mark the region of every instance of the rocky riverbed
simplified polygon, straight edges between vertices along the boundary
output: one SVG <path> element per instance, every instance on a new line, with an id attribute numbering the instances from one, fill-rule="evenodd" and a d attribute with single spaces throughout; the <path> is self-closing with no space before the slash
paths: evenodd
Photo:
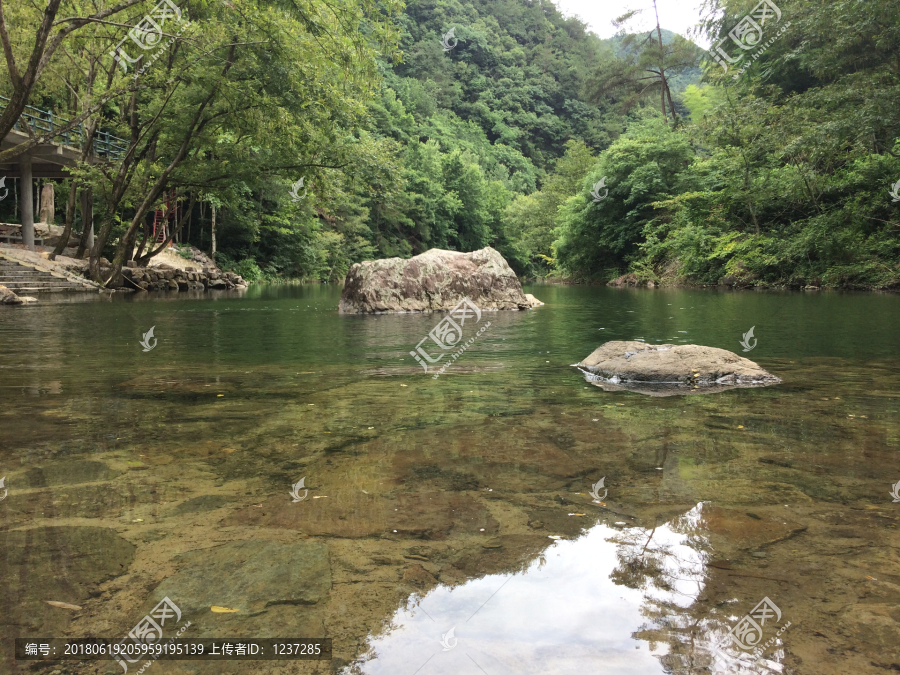
<path id="1" fill-rule="evenodd" d="M 813 389 L 796 400 L 756 398 L 734 419 L 711 403 L 687 416 L 676 406 L 660 411 L 654 399 L 589 394 L 539 407 L 471 374 L 467 386 L 442 393 L 454 416 L 435 426 L 420 405 L 434 396 L 432 383 L 398 367 L 385 376 L 350 383 L 335 368 L 300 374 L 259 366 L 209 378 L 198 372 L 164 368 L 119 383 L 116 393 L 129 415 L 152 399 L 161 401 L 163 418 L 177 413 L 179 401 L 193 401 L 191 418 L 153 432 L 156 416 L 111 436 L 93 422 L 86 399 L 59 409 L 48 398 L 41 416 L 74 420 L 77 441 L 54 442 L 51 434 L 6 456 L 9 496 L 2 504 L 6 532 L 1 534 L 6 633 L 122 636 L 165 595 L 181 606 L 187 637 L 333 637 L 334 663 L 292 662 L 283 669 L 270 662 L 170 662 L 153 666 L 170 673 L 382 673 L 365 656 L 394 659 L 391 622 L 414 622 L 418 604 L 431 614 L 448 605 L 439 599 L 452 588 L 472 604 L 459 623 L 511 578 L 475 619 L 513 628 L 523 619 L 511 608 L 541 560 L 584 560 L 586 570 L 550 567 L 548 581 L 585 594 L 594 582 L 643 606 L 647 616 L 621 628 L 628 643 L 664 645 L 667 671 L 687 674 L 712 663 L 708 645 L 767 595 L 791 622 L 788 656 L 768 656 L 795 673 L 877 672 L 868 662 L 900 663 L 893 581 L 900 571 L 890 552 L 897 542 L 898 519 L 880 482 L 864 475 L 822 480 L 844 463 L 839 455 L 819 453 L 821 431 L 797 438 L 788 454 L 771 446 L 771 427 L 788 425 L 833 384 L 825 370 L 807 369 L 802 373 Z M 414 672 L 453 623 L 428 628 L 404 654 Z M 888 430 L 876 420 L 867 429 L 839 414 L 846 453 Z M 113 675 L 115 664 L 66 662 L 30 671 Z M 567 596 L 566 607 L 544 607 L 615 629 L 609 605 L 587 614 Z M 675 588 L 685 576 L 694 580 L 688 600 L 660 606 L 659 589 Z M 514 664 L 516 656 L 500 637 L 470 636 L 493 655 Z M 304 475 L 309 496 L 295 504 L 288 489 Z M 608 491 L 601 504 L 591 496 L 592 484 L 605 475 Z M 545 672 L 568 673 L 552 648 Z M 576 546 L 596 532 L 603 555 Z M 468 599 L 467 585 L 481 579 L 485 589 Z M 47 606 L 44 600 L 71 603 L 80 611 Z M 273 410 L 272 397 L 292 403 Z M 865 450 L 887 461 L 887 450 Z M 841 408 L 842 401 L 814 405 Z"/>

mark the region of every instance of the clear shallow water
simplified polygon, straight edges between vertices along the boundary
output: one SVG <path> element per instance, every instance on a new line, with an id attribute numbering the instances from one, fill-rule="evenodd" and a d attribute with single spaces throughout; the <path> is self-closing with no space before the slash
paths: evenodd
<path id="1" fill-rule="evenodd" d="M 670 603 L 681 608 L 689 606 L 703 586 L 703 555 L 682 543 L 682 538 L 667 526 L 657 529 L 649 543 L 643 528 L 619 529 L 602 524 L 591 528 L 584 536 L 570 541 L 555 540 L 522 573 L 484 576 L 453 588 L 443 585 L 421 597 L 416 597 L 392 618 L 398 629 L 372 641 L 371 663 L 362 668 L 367 673 L 408 673 L 416 656 L 421 660 L 420 672 L 447 673 L 476 673 L 480 670 L 499 675 L 530 672 L 538 662 L 547 672 L 582 673 L 587 663 L 597 663 L 618 673 L 659 672 L 658 656 L 666 649 L 640 650 L 631 633 L 644 622 L 643 612 L 656 603 Z M 660 556 L 667 583 L 666 590 L 629 588 L 616 583 L 614 573 L 621 556 L 627 556 L 628 546 L 642 548 L 647 542 L 649 554 Z"/>
<path id="2" fill-rule="evenodd" d="M 789 620 L 792 625 L 765 650 L 765 662 L 735 666 L 738 672 L 875 673 L 900 665 L 900 503 L 892 503 L 891 485 L 900 480 L 900 297 L 884 295 L 722 293 L 540 286 L 528 289 L 547 304 L 531 312 L 485 313 L 492 326 L 436 381 L 408 355 L 441 315 L 339 316 L 334 286 L 255 287 L 244 296 L 143 296 L 104 300 L 84 295 L 24 308 L 0 309 L 0 470 L 10 493 L 0 504 L 1 639 L 30 635 L 122 636 L 166 593 L 193 623 L 184 636 L 333 637 L 336 673 L 611 673 L 727 672 L 711 647 L 766 596 L 784 616 L 762 627 L 764 644 Z M 663 399 L 599 390 L 570 366 L 606 340 L 640 338 L 649 343 L 682 342 L 722 347 L 750 357 L 785 381 L 777 387 Z M 326 664 L 166 662 L 152 666 L 162 672 L 329 672 Z M 116 664 L 63 662 L 36 672 L 123 672 Z M 593 504 L 590 487 L 605 475 L 606 503 Z M 738 341 L 752 325 L 759 344 L 745 355 Z M 293 504 L 289 491 L 304 476 L 309 498 Z M 144 353 L 137 341 L 153 325 L 158 345 Z M 440 639 L 454 626 L 457 645 L 445 651 Z M 70 602 L 81 612 L 50 607 L 44 600 Z M 4 647 L 0 670 L 18 672 Z M 214 604 L 242 610 L 231 614 L 211 613 Z"/>

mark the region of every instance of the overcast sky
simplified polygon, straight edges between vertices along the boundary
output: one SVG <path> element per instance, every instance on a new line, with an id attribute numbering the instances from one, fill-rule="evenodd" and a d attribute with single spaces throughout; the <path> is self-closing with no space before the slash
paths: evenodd
<path id="1" fill-rule="evenodd" d="M 611 1 L 585 0 L 555 0 L 555 3 L 565 16 L 579 16 L 596 33 L 603 38 L 608 38 L 614 35 L 616 30 L 611 23 L 613 19 L 631 9 L 645 9 L 629 23 L 629 32 L 651 29 L 655 23 L 651 0 L 615 0 Z M 702 0 L 657 0 L 660 23 L 661 27 L 688 37 L 687 32 L 699 19 L 698 9 Z M 691 38 L 703 47 L 709 47 L 705 41 Z"/>

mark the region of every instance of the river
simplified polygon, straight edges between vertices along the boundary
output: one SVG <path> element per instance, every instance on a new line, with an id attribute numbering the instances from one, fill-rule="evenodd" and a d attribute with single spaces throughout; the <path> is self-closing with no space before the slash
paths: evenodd
<path id="1" fill-rule="evenodd" d="M 244 294 L 67 295 L 22 308 L 0 308 L 0 479 L 0 633 L 0 672 L 26 672 L 11 656 L 12 637 L 123 637 L 166 596 L 182 614 L 162 629 L 168 639 L 189 622 L 182 637 L 332 638 L 333 661 L 169 661 L 151 666 L 160 673 L 339 673 L 343 675 L 443 675 L 723 673 L 878 673 L 900 669 L 900 501 L 892 498 L 900 473 L 900 296 L 884 294 L 718 292 L 706 290 L 630 290 L 542 285 L 525 288 L 547 304 L 528 312 L 483 312 L 484 331 L 438 379 L 409 355 L 442 315 L 341 316 L 334 285 L 254 286 Z M 655 397 L 626 392 L 603 392 L 571 367 L 604 341 L 624 339 L 721 347 L 752 359 L 784 381 L 776 386 L 706 395 Z M 28 666 L 27 673 L 123 673 L 115 661 L 56 662 Z M 752 326 L 757 343 L 749 353 L 739 343 Z M 152 326 L 149 351 L 139 343 Z"/>

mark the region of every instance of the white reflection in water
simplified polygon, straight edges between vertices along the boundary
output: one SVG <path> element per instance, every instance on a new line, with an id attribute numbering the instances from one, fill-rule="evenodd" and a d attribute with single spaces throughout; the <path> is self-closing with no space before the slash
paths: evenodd
<path id="1" fill-rule="evenodd" d="M 652 618 L 662 605 L 677 613 L 693 604 L 704 585 L 705 538 L 701 534 L 702 504 L 686 514 L 654 529 L 628 528 L 621 530 L 599 524 L 576 540 L 554 541 L 524 572 L 511 575 L 489 575 L 453 588 L 439 586 L 423 597 L 415 597 L 395 614 L 388 629 L 370 640 L 370 650 L 363 660 L 344 672 L 371 675 L 519 675 L 527 673 L 584 675 L 586 668 L 602 668 L 603 672 L 640 675 L 665 672 L 657 657 L 668 652 L 668 644 L 656 643 L 651 653 L 647 642 L 632 636 L 635 632 L 654 625 Z"/>

